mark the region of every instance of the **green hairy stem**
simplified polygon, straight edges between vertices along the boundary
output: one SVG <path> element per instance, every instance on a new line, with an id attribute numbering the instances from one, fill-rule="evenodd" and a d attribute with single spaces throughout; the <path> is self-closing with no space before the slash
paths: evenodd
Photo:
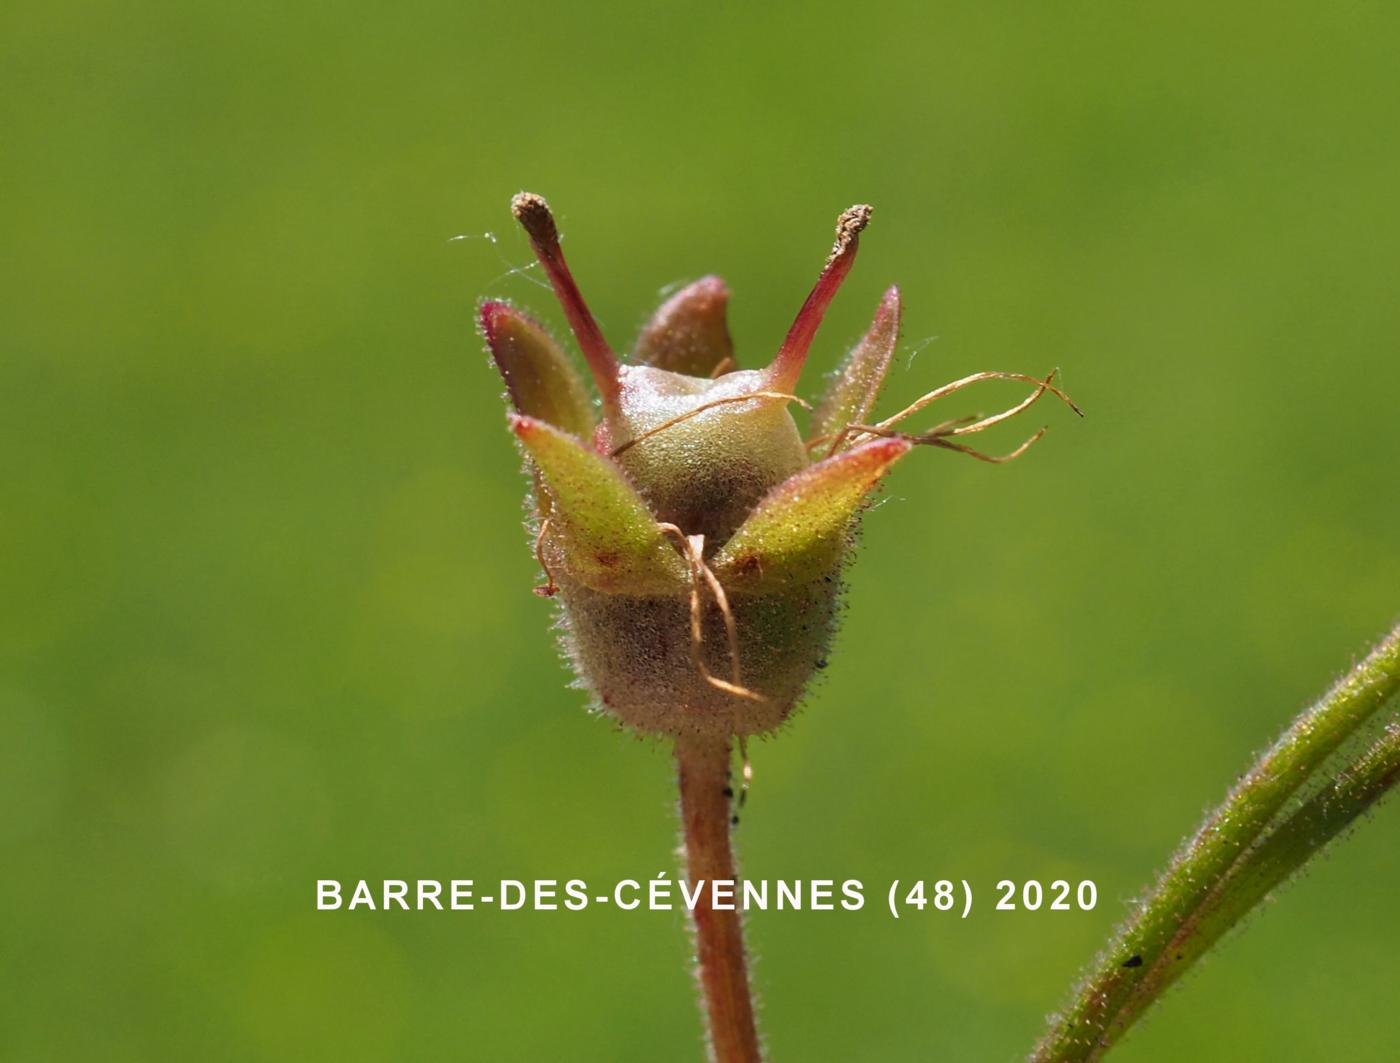
<path id="1" fill-rule="evenodd" d="M 1378 741 L 1349 764 L 1321 771 L 1330 757 L 1400 690 L 1400 629 L 1400 624 L 1311 708 L 1305 711 L 1254 765 L 1173 859 L 1157 883 L 1101 954 L 1030 1057 L 1034 1063 L 1064 1063 L 1101 1058 L 1161 994 L 1263 898 L 1377 800 L 1400 776 L 1400 729 L 1392 724 Z M 1284 809 L 1305 784 L 1326 777 L 1329 781 L 1298 808 Z"/>

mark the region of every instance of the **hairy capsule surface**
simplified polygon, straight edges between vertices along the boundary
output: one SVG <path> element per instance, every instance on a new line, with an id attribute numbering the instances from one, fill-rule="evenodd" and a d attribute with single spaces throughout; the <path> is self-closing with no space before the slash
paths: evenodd
<path id="1" fill-rule="evenodd" d="M 678 291 L 657 310 L 625 363 L 607 344 L 566 265 L 553 216 L 542 197 L 522 192 L 511 204 L 565 312 L 600 399 L 597 409 L 569 357 L 540 325 L 506 302 L 482 302 L 478 322 L 514 407 L 508 423 L 531 465 L 536 552 L 547 581 L 539 591 L 560 601 L 566 652 L 599 708 L 638 732 L 669 735 L 748 736 L 772 731 L 789 717 L 814 672 L 824 664 L 834 627 L 842 566 L 852 549 L 859 512 L 890 467 L 916 445 L 933 445 L 997 463 L 1021 454 L 1043 430 L 1009 455 L 992 458 L 958 440 L 1017 414 L 1049 392 L 1073 406 L 1052 382 L 1016 373 L 984 372 L 945 385 L 883 422 L 867 424 L 900 334 L 900 292 L 892 286 L 883 296 L 867 334 L 849 352 L 813 410 L 805 438 L 792 414 L 796 386 L 818 325 L 853 263 L 872 209 L 857 205 L 840 214 L 831 255 L 773 359 L 764 369 L 738 369 L 726 322 L 728 288 L 711 276 Z M 993 416 L 952 421 L 915 435 L 893 427 L 935 400 L 983 379 L 1015 379 L 1035 387 L 1024 401 Z"/>

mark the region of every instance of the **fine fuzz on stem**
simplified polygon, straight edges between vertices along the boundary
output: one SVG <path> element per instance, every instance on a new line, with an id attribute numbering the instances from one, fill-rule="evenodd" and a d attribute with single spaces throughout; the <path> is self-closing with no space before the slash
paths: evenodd
<path id="1" fill-rule="evenodd" d="M 1400 629 L 1399 625 L 1315 705 L 1302 714 L 1242 779 L 1175 857 L 1158 882 L 1100 957 L 1030 1058 L 1036 1063 L 1098 1060 L 1157 998 L 1247 911 L 1382 794 L 1400 772 L 1400 741 L 1392 730 L 1298 810 L 1280 821 L 1280 813 L 1305 783 L 1318 777 L 1325 760 L 1400 691 Z"/>
<path id="2" fill-rule="evenodd" d="M 738 903 L 720 909 L 714 904 L 713 882 L 737 880 L 730 838 L 732 790 L 729 779 L 730 741 L 726 738 L 680 737 L 675 748 L 679 779 L 681 817 L 688 879 L 693 890 L 703 884 L 693 915 L 699 981 L 706 1015 L 710 1049 L 714 1063 L 758 1063 L 761 1057 L 751 999 Z"/>
<path id="3" fill-rule="evenodd" d="M 1391 722 L 1379 739 L 1353 764 L 1262 839 L 1235 866 L 1208 899 L 1188 933 L 1179 933 L 1172 955 L 1172 963 L 1130 1000 L 1123 1014 L 1123 1028 L 1130 1026 L 1158 997 L 1271 892 L 1385 795 L 1400 777 L 1400 724 Z"/>

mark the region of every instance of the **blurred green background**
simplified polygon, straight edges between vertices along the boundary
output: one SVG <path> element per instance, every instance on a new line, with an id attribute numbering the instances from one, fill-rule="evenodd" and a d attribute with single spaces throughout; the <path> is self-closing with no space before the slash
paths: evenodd
<path id="1" fill-rule="evenodd" d="M 830 4 L 128 4 L 23 0 L 0 11 L 4 348 L 0 368 L 0 1060 L 699 1059 L 699 1036 L 679 913 L 315 913 L 316 878 L 640 878 L 675 869 L 672 769 L 664 746 L 620 737 L 567 688 L 522 525 L 520 463 L 503 428 L 502 390 L 473 333 L 472 303 L 485 294 L 514 298 L 563 331 L 506 208 L 520 187 L 547 193 L 560 215 L 572 263 L 608 335 L 626 345 L 666 286 L 714 270 L 729 279 L 741 361 L 769 358 L 827 251 L 835 212 L 856 200 L 878 209 L 855 271 L 819 338 L 808 392 L 863 328 L 884 284 L 905 288 L 906 336 L 883 409 L 973 369 L 1062 370 L 1087 420 L 1043 407 L 1052 432 L 1022 463 L 998 469 L 932 450 L 905 462 L 869 519 L 829 675 L 781 739 L 755 745 L 756 786 L 739 838 L 754 877 L 964 878 L 981 891 L 972 918 L 772 913 L 749 919 L 767 1038 L 775 1060 L 1016 1059 L 1142 885 L 1260 747 L 1393 618 L 1400 603 L 1397 460 L 1400 18 L 1393 4 Z M 1392 969 L 1400 938 L 1398 813 L 1386 808 L 1190 978 L 1120 1050 L 1122 1060 L 1395 1059 L 1400 1037 Z M 1002 878 L 1094 878 L 1102 901 L 1094 913 L 994 914 L 991 884 Z M 1013 394 L 987 391 L 949 413 L 989 408 Z"/>

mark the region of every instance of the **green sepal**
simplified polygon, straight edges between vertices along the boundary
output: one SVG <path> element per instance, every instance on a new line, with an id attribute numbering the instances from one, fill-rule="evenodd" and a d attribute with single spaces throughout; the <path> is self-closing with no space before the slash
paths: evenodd
<path id="1" fill-rule="evenodd" d="M 596 590 L 617 594 L 642 596 L 684 593 L 688 591 L 688 569 L 641 499 L 615 463 L 577 439 L 540 420 L 511 414 L 508 422 L 542 475 L 549 496 L 548 527 L 542 545 L 548 561 L 564 574 Z"/>
<path id="2" fill-rule="evenodd" d="M 695 377 L 708 377 L 727 360 L 732 362 L 733 348 L 726 319 L 729 290 L 719 277 L 707 276 L 685 287 L 662 304 L 642 331 L 633 353 L 632 362 Z"/>
<path id="3" fill-rule="evenodd" d="M 489 350 L 506 384 L 511 400 L 517 411 L 583 439 L 591 437 L 596 421 L 587 389 L 563 350 L 539 324 L 506 303 L 486 302 L 480 306 L 479 323 Z"/>
<path id="4" fill-rule="evenodd" d="M 899 335 L 901 306 L 899 289 L 892 286 L 884 294 L 867 333 L 848 354 L 832 378 L 812 417 L 810 438 L 834 437 L 822 444 L 818 453 L 831 453 L 835 439 L 848 424 L 864 422 L 872 410 L 888 371 Z M 852 445 L 849 439 L 839 449 L 846 450 Z"/>
<path id="5" fill-rule="evenodd" d="M 747 593 L 771 593 L 835 573 L 849 542 L 850 523 L 867 495 L 893 463 L 910 450 L 913 444 L 903 439 L 871 440 L 800 471 L 776 487 L 760 502 L 715 558 L 712 567 L 720 582 L 732 590 Z"/>

